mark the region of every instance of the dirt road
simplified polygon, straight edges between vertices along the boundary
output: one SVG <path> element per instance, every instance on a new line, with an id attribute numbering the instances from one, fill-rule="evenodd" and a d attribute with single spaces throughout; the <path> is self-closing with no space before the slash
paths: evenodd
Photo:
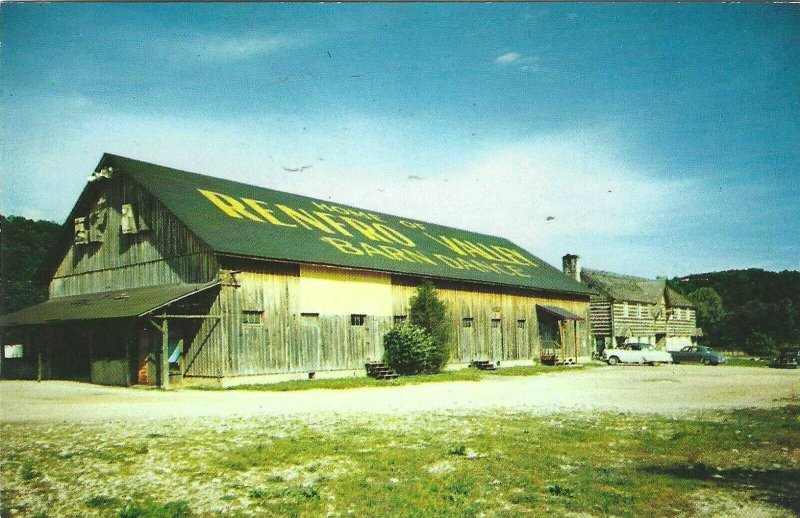
<path id="1" fill-rule="evenodd" d="M 778 405 L 800 398 L 800 370 L 793 371 L 742 367 L 711 367 L 678 365 L 654 367 L 603 367 L 535 376 L 488 379 L 478 382 L 433 383 L 386 388 L 281 392 L 180 390 L 167 392 L 109 387 L 78 383 L 53 381 L 40 383 L 16 381 L 0 381 L 0 422 L 70 423 L 201 417 L 293 416 L 333 414 L 405 414 L 419 412 L 445 412 L 454 413 L 491 410 L 524 411 L 543 414 L 567 410 L 590 411 L 615 411 L 677 415 L 705 410 Z"/>

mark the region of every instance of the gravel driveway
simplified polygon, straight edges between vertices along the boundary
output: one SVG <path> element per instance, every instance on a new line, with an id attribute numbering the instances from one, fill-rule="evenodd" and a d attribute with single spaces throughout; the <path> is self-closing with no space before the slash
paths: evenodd
<path id="1" fill-rule="evenodd" d="M 793 371 L 742 367 L 711 367 L 678 365 L 653 367 L 603 367 L 527 377 L 502 377 L 475 382 L 446 382 L 383 388 L 370 388 L 284 392 L 176 390 L 168 392 L 99 386 L 73 382 L 51 381 L 46 382 L 4 381 L 0 383 L 0 422 L 72 423 L 202 417 L 294 416 L 334 414 L 405 414 L 417 412 L 522 411 L 549 413 L 567 410 L 588 411 L 615 411 L 677 415 L 704 410 L 775 406 L 800 398 L 800 370 Z"/>

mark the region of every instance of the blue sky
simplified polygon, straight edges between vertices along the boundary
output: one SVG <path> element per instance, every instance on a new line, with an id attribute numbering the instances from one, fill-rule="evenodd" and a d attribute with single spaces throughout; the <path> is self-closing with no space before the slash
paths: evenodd
<path id="1" fill-rule="evenodd" d="M 566 252 L 580 254 L 584 266 L 646 276 L 675 275 L 735 268 L 800 269 L 800 5 L 702 4 L 15 4 L 0 4 L 2 213 L 63 221 L 103 151 L 189 170 L 507 237 L 555 265 Z"/>

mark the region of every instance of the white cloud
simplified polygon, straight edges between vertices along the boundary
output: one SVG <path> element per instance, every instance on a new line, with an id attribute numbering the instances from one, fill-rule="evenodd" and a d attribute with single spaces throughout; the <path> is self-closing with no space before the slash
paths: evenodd
<path id="1" fill-rule="evenodd" d="M 500 66 L 509 67 L 513 67 L 525 70 L 535 69 L 538 70 L 538 66 L 533 65 L 535 58 L 531 56 L 525 56 L 516 52 L 509 52 L 499 56 L 495 59 L 495 63 Z"/>
<path id="2" fill-rule="evenodd" d="M 522 57 L 521 55 L 515 52 L 511 52 L 500 55 L 494 60 L 498 64 L 504 65 L 508 65 L 519 61 Z"/>
<path id="3" fill-rule="evenodd" d="M 307 36 L 280 34 L 250 34 L 252 35 L 236 36 L 227 38 L 219 36 L 209 36 L 205 35 L 177 40 L 172 46 L 184 53 L 198 58 L 221 62 L 232 61 L 242 61 L 257 57 L 270 55 L 281 51 L 303 47 L 309 45 L 312 39 Z"/>

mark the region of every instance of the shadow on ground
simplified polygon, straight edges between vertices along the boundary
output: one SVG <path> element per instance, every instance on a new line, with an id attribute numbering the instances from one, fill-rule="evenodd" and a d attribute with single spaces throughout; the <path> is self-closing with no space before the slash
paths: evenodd
<path id="1" fill-rule="evenodd" d="M 755 493 L 756 497 L 791 511 L 800 517 L 800 469 L 773 469 L 761 470 L 746 468 L 719 469 L 703 464 L 691 466 L 674 464 L 667 466 L 647 466 L 641 469 L 650 475 L 664 475 L 673 477 L 705 482 L 707 486 L 717 486 L 732 489 L 745 489 Z"/>

